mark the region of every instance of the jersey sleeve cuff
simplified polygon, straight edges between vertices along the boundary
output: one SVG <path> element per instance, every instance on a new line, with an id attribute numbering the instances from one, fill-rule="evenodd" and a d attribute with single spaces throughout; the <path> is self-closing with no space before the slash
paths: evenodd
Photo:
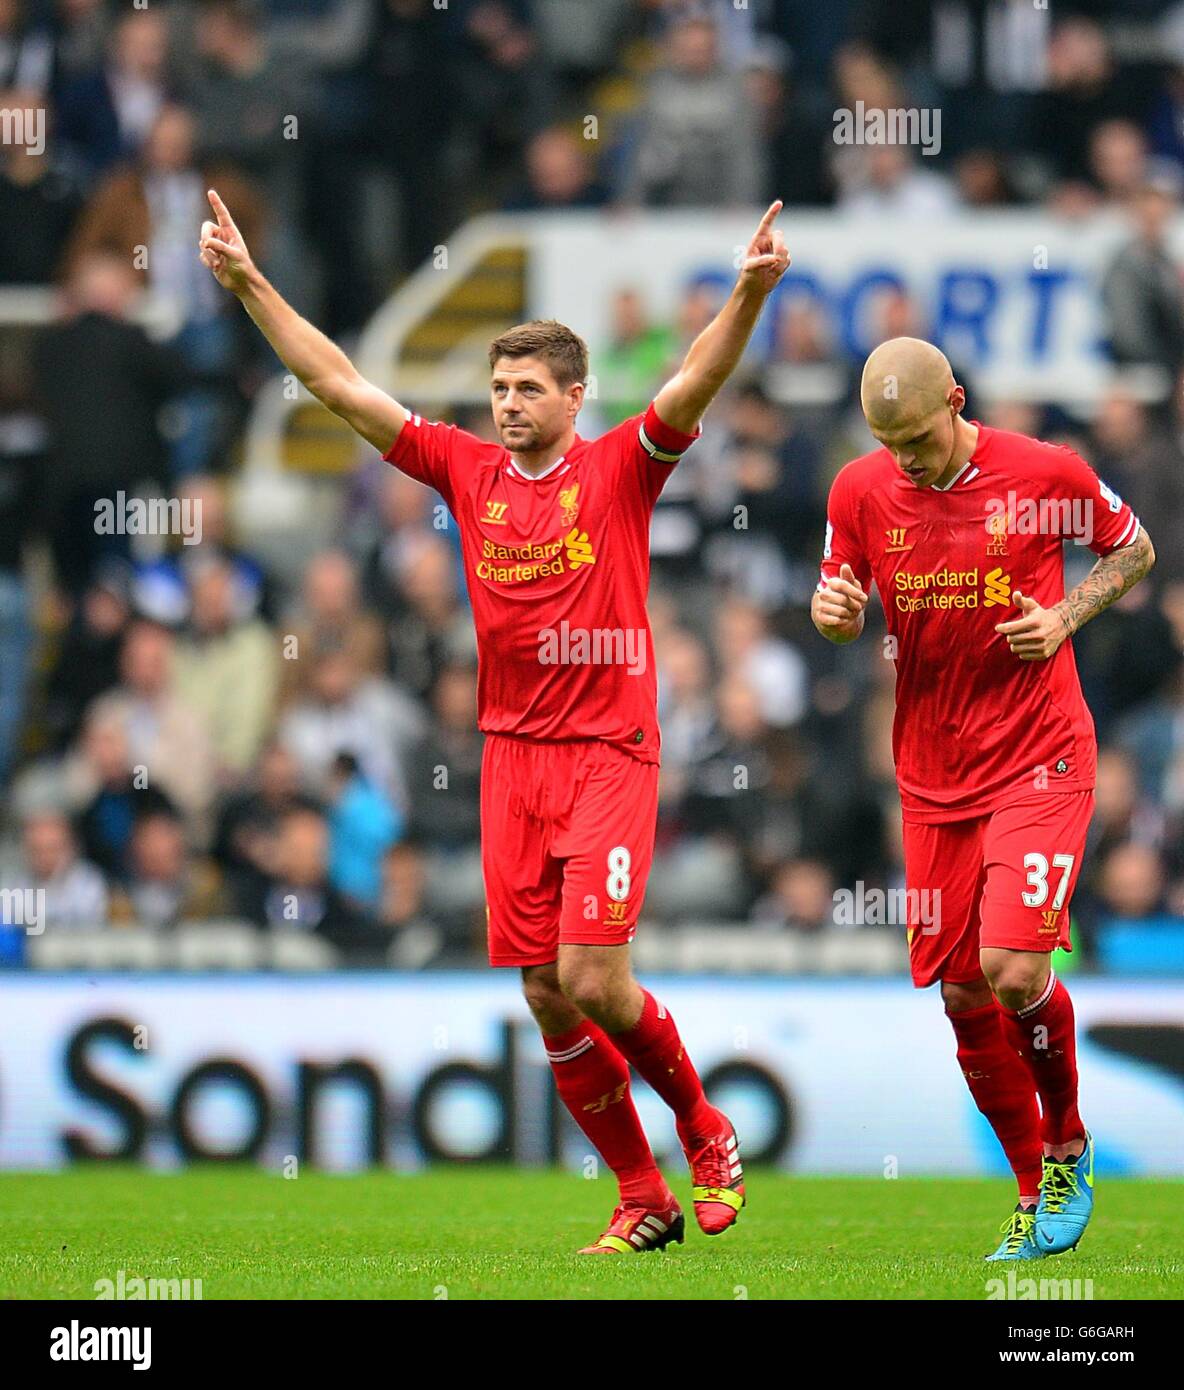
<path id="1" fill-rule="evenodd" d="M 399 434 L 391 445 L 382 455 L 383 461 L 394 464 L 398 464 L 398 457 L 401 448 L 407 448 L 410 444 L 413 430 L 418 428 L 422 423 L 422 417 L 409 411 L 408 418 Z"/>
<path id="2" fill-rule="evenodd" d="M 702 433 L 701 422 L 693 434 L 684 433 L 665 424 L 659 417 L 651 401 L 639 429 L 639 440 L 643 449 L 658 463 L 677 463 L 683 454 Z"/>

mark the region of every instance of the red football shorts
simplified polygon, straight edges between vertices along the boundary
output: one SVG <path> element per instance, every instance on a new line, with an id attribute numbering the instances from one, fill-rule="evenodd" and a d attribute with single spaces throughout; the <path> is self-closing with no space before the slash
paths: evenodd
<path id="1" fill-rule="evenodd" d="M 982 977 L 979 948 L 992 947 L 1048 953 L 1059 946 L 1071 951 L 1069 906 L 1080 871 L 1094 802 L 1093 790 L 1023 797 L 983 817 L 935 824 L 905 822 L 903 828 L 910 963 L 914 986 L 924 988 L 939 980 L 966 984 Z"/>
<path id="2" fill-rule="evenodd" d="M 539 742 L 498 735 L 486 736 L 481 775 L 482 858 L 487 907 L 489 957 L 493 966 L 520 967 L 555 961 L 560 944 L 619 945 L 633 940 L 652 861 L 657 817 L 659 768 L 601 740 Z"/>

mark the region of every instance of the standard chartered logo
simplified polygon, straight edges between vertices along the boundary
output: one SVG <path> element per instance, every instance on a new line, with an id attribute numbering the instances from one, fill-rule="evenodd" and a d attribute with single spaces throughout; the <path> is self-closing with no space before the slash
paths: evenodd
<path id="1" fill-rule="evenodd" d="M 984 577 L 984 607 L 993 605 L 1010 606 L 1011 602 L 1011 593 L 1010 576 L 1003 573 L 1000 568 L 995 568 L 987 573 Z"/>
<path id="2" fill-rule="evenodd" d="M 898 611 L 908 613 L 932 610 L 970 610 L 994 605 L 1011 606 L 1011 578 L 999 567 L 980 575 L 978 566 L 962 570 L 944 567 L 936 571 L 922 572 L 899 570 L 895 576 L 895 605 Z"/>

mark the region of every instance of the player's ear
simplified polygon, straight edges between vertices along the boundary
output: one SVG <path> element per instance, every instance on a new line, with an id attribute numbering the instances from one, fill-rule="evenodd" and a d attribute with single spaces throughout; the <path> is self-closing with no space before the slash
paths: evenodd
<path id="1" fill-rule="evenodd" d="M 959 384 L 955 382 L 950 391 L 947 400 L 953 414 L 960 415 L 965 406 L 966 402 L 965 389 Z"/>

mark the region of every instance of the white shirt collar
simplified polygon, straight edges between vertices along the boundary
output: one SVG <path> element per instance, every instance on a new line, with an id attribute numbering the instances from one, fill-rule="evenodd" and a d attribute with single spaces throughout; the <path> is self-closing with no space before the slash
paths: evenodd
<path id="1" fill-rule="evenodd" d="M 537 481 L 546 477 L 558 469 L 565 463 L 565 456 L 562 456 L 541 473 L 534 475 L 527 473 L 518 466 L 511 455 L 508 461 L 508 467 L 512 469 L 521 477 L 531 481 Z"/>
<path id="2" fill-rule="evenodd" d="M 972 465 L 973 458 L 967 460 L 950 481 L 945 486 L 939 486 L 933 483 L 933 490 L 946 491 L 951 489 L 963 476 Z"/>

